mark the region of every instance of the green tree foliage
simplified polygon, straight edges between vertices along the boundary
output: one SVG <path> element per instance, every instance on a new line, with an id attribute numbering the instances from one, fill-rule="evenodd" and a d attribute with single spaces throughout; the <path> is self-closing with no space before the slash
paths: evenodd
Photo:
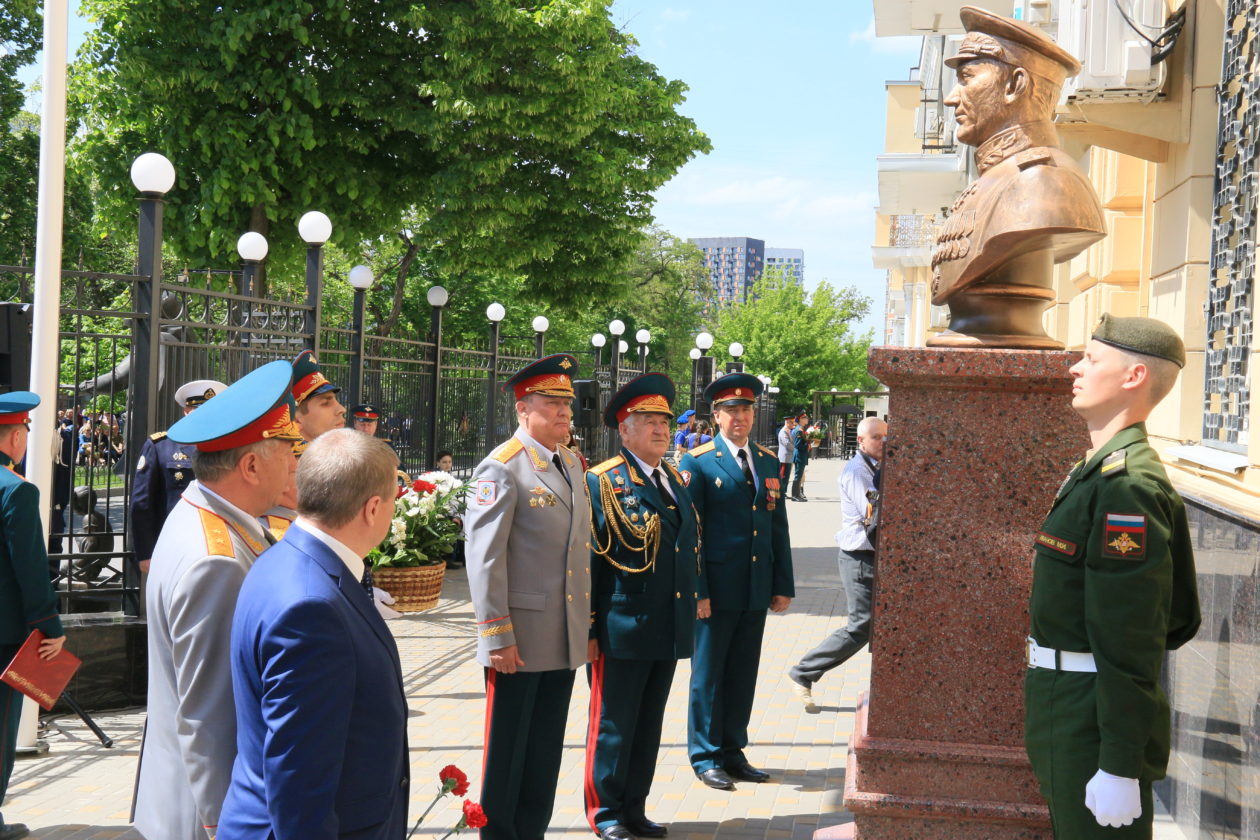
<path id="1" fill-rule="evenodd" d="M 609 0 L 427 0 L 253 0 L 224 3 L 201 0 L 85 0 L 83 8 L 97 23 L 83 50 L 72 84 L 85 121 L 81 157 L 99 176 L 110 216 L 118 223 L 132 214 L 128 164 L 139 152 L 159 150 L 174 162 L 179 181 L 169 197 L 166 232 L 176 251 L 197 265 L 232 262 L 235 239 L 248 228 L 270 235 L 272 271 L 301 272 L 294 226 L 303 212 L 320 208 L 334 221 L 334 241 L 348 249 L 408 225 L 421 268 L 453 285 L 496 277 L 523 277 L 532 297 L 567 305 L 609 291 L 650 216 L 651 194 L 709 141 L 676 110 L 686 88 L 634 55 L 634 41 L 609 23 Z"/>
<path id="2" fill-rule="evenodd" d="M 850 288 L 837 289 L 824 281 L 811 294 L 784 277 L 780 269 L 771 269 L 754 286 L 750 302 L 721 309 L 715 325 L 715 355 L 724 361 L 729 343 L 738 341 L 745 346 L 744 364 L 749 373 L 768 375 L 780 390 L 778 405 L 789 410 L 810 407 L 810 391 L 829 388 L 873 390 L 877 384 L 865 368 L 872 335 L 854 336 L 849 327 L 868 313 L 872 301 Z"/>

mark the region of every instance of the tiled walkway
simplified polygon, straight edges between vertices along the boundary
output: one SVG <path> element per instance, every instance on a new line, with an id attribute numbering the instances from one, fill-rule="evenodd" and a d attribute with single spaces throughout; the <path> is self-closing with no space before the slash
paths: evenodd
<path id="1" fill-rule="evenodd" d="M 673 840 L 721 837 L 806 840 L 816 829 L 850 820 L 841 804 L 845 759 L 857 696 L 869 680 L 869 656 L 864 652 L 815 687 L 821 713 L 804 715 L 783 675 L 787 667 L 844 619 L 844 599 L 838 578 L 833 535 L 839 517 L 834 480 L 842 463 L 825 460 L 812 464 L 805 478 L 810 503 L 789 503 L 798 595 L 787 614 L 769 617 L 761 659 L 761 679 L 751 726 L 750 762 L 772 773 L 773 781 L 760 785 L 741 783 L 734 793 L 711 791 L 695 780 L 686 759 L 686 688 L 691 670 L 680 662 L 666 716 L 665 736 L 647 813 L 670 827 Z M 467 772 L 478 790 L 484 713 L 482 669 L 474 662 L 473 618 L 463 571 L 448 572 L 441 602 L 433 611 L 390 622 L 400 649 L 412 718 L 409 727 L 412 758 L 412 819 L 430 803 L 440 767 L 454 763 Z M 116 743 L 105 750 L 76 717 L 52 720 L 45 737 L 51 749 L 46 756 L 17 762 L 4 813 L 9 822 L 27 822 L 37 839 L 139 838 L 127 822 L 144 712 L 139 709 L 95 718 Z M 582 804 L 583 747 L 588 693 L 580 673 L 572 702 L 552 834 L 589 835 Z M 436 808 L 416 836 L 441 836 L 457 817 L 457 804 L 449 799 Z"/>

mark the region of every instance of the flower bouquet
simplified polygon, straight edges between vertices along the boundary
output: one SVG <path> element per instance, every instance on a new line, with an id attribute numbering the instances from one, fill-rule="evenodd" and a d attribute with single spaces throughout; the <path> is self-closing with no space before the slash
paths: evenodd
<path id="1" fill-rule="evenodd" d="M 449 793 L 461 798 L 468 792 L 469 783 L 465 774 L 453 765 L 448 765 L 439 772 L 440 788 L 434 800 L 417 820 L 408 836 L 414 835 L 424 819 L 442 797 Z M 466 828 L 479 829 L 485 826 L 487 821 L 481 806 L 471 800 L 465 799 L 462 806 L 462 811 L 459 821 L 440 840 L 444 840 Z"/>
<path id="2" fill-rule="evenodd" d="M 405 612 L 428 609 L 436 604 L 446 561 L 462 536 L 461 517 L 465 510 L 467 485 L 446 472 L 424 473 L 408 487 L 401 487 L 389 533 L 383 542 L 369 553 L 367 560 L 372 566 L 374 583 L 395 598 L 394 609 Z"/>

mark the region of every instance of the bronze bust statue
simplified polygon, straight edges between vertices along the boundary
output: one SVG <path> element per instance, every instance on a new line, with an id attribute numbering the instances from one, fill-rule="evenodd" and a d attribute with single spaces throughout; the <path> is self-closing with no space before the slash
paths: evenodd
<path id="1" fill-rule="evenodd" d="M 956 137 L 974 148 L 979 175 L 956 199 L 936 240 L 932 263 L 932 303 L 950 306 L 950 329 L 928 341 L 928 346 L 1057 349 L 1064 346 L 1046 335 L 1041 324 L 1043 310 L 1054 301 L 1053 266 L 1073 258 L 1106 234 L 1102 210 L 1091 183 L 1073 160 L 1058 148 L 1053 116 L 1064 79 L 1080 71 L 1080 63 L 1041 32 L 1020 22 L 968 5 L 959 14 L 967 33 L 957 54 L 944 62 L 957 72 L 957 84 L 943 102 L 955 109 Z"/>

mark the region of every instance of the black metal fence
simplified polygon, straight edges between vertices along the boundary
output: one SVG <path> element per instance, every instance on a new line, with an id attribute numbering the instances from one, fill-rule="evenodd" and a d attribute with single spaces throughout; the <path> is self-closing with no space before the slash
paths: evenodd
<path id="1" fill-rule="evenodd" d="M 451 451 L 457 475 L 468 476 L 479 461 L 516 428 L 514 398 L 501 385 L 539 353 L 535 338 L 502 337 L 496 324 L 488 324 L 485 341 L 469 348 L 443 345 L 440 310 L 434 312 L 432 333 L 422 339 L 372 335 L 363 330 L 321 325 L 318 301 L 320 277 L 307 278 L 317 291 L 299 302 L 237 294 L 239 271 L 208 270 L 184 273 L 154 284 L 149 276 L 63 271 L 61 307 L 58 410 L 70 418 L 59 422 L 61 450 L 57 457 L 50 529 L 50 562 L 63 613 L 110 611 L 138 615 L 139 575 L 131 550 L 129 500 L 139 445 L 149 434 L 169 427 L 181 414 L 173 395 L 181 384 L 198 378 L 230 383 L 268 361 L 292 358 L 305 348 L 315 348 L 325 375 L 345 389 L 341 398 L 377 404 L 384 414 L 380 432 L 391 440 L 407 472 L 414 474 L 433 468 L 437 452 Z M 0 391 L 29 388 L 32 275 L 28 268 L 0 266 L 0 376 Z M 600 384 L 588 422 L 578 429 L 579 445 L 590 463 L 597 463 L 620 447 L 616 432 L 601 425 L 602 407 L 613 390 L 639 375 L 638 365 L 591 364 L 589 356 L 577 353 L 584 377 Z M 774 397 L 767 395 L 759 407 L 758 440 L 774 446 Z"/>

